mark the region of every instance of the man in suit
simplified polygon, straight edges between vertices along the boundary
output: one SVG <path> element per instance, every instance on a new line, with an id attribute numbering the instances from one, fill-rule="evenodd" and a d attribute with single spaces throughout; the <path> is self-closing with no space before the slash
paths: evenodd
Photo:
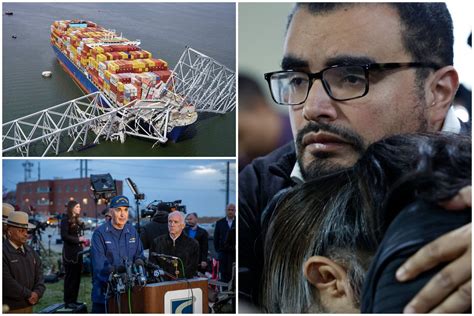
<path id="1" fill-rule="evenodd" d="M 186 217 L 186 223 L 187 225 L 184 230 L 187 236 L 191 238 L 196 240 L 199 244 L 199 249 L 200 257 L 198 267 L 198 271 L 205 273 L 207 266 L 208 244 L 208 233 L 205 229 L 201 228 L 198 224 L 198 217 L 197 213 L 193 212 L 194 213 L 189 213 Z"/>
<path id="2" fill-rule="evenodd" d="M 227 282 L 231 279 L 232 275 L 232 258 L 235 257 L 235 253 L 232 257 L 232 249 L 226 245 L 226 241 L 228 238 L 228 234 L 231 229 L 235 229 L 235 205 L 231 203 L 226 208 L 226 217 L 221 219 L 217 221 L 214 233 L 214 246 L 216 251 L 218 255 L 219 265 L 220 278 L 222 282 Z M 234 249 L 235 252 L 235 246 Z"/>

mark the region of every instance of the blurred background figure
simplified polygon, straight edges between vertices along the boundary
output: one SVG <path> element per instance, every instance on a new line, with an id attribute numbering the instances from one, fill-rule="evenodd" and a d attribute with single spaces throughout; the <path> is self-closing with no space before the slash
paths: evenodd
<path id="1" fill-rule="evenodd" d="M 289 119 L 286 111 L 279 113 L 269 101 L 259 85 L 258 81 L 249 76 L 244 73 L 239 73 L 239 124 L 238 128 L 239 134 L 239 171 L 254 159 L 260 156 L 264 156 L 268 153 L 292 140 L 292 134 Z M 263 76 L 261 82 L 264 82 Z"/>
<path id="2" fill-rule="evenodd" d="M 236 228 L 235 217 L 236 213 L 235 205 L 231 203 L 226 206 L 226 217 L 219 220 L 216 223 L 214 234 L 214 246 L 218 255 L 219 265 L 220 281 L 227 282 L 231 280 L 232 276 L 232 268 L 235 261 L 235 226 Z"/>
<path id="3" fill-rule="evenodd" d="M 61 238 L 64 243 L 62 257 L 65 270 L 64 287 L 64 302 L 66 308 L 76 310 L 82 303 L 77 302 L 80 284 L 83 261 L 82 255 L 77 254 L 83 250 L 84 236 L 83 238 L 84 223 L 80 220 L 81 206 L 76 200 L 70 200 L 66 206 L 66 211 L 61 221 Z"/>
<path id="4" fill-rule="evenodd" d="M 13 206 L 11 204 L 7 203 L 3 203 L 2 208 L 2 218 L 3 230 L 2 232 L 4 240 L 6 237 L 6 231 L 8 218 L 9 214 L 15 210 Z"/>
<path id="5" fill-rule="evenodd" d="M 199 249 L 200 257 L 198 265 L 198 272 L 205 273 L 207 268 L 208 246 L 208 233 L 205 229 L 201 228 L 198 224 L 198 217 L 197 213 L 193 212 L 186 215 L 186 226 L 184 230 L 187 235 L 191 238 L 196 240 L 199 244 Z"/>
<path id="6" fill-rule="evenodd" d="M 141 228 L 140 236 L 144 249 L 149 249 L 152 244 L 154 239 L 160 236 L 168 234 L 168 215 L 172 212 L 170 206 L 165 203 L 160 203 L 156 206 L 156 210 L 151 219 L 148 223 Z"/>

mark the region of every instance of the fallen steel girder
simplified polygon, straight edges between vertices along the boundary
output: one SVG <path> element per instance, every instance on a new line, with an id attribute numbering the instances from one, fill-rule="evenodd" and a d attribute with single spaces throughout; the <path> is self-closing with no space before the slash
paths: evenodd
<path id="1" fill-rule="evenodd" d="M 236 77 L 235 72 L 206 55 L 189 47 L 187 47 L 181 56 L 167 84 L 167 89 L 172 91 L 185 98 L 187 102 L 194 105 L 197 111 L 206 112 L 225 113 L 234 110 L 236 105 Z"/>
<path id="2" fill-rule="evenodd" d="M 2 127 L 2 152 L 3 154 L 15 151 L 22 156 L 30 156 L 32 150 L 39 152 L 41 156 L 45 156 L 49 153 L 59 154 L 59 152 L 65 150 L 69 152 L 73 150 L 75 146 L 86 146 L 92 143 L 99 143 L 99 137 L 105 135 L 107 138 L 111 136 L 111 127 L 118 114 L 125 109 L 128 105 L 120 107 L 113 107 L 101 92 L 95 92 L 84 96 L 23 117 L 3 124 Z M 98 127 L 100 121 L 105 121 L 110 123 L 104 124 L 96 136 L 90 135 L 89 130 Z"/>

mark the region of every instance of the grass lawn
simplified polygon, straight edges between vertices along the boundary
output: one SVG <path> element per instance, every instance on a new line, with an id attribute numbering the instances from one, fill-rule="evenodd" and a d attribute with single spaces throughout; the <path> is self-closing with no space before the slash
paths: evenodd
<path id="1" fill-rule="evenodd" d="M 42 298 L 37 305 L 34 305 L 33 312 L 36 313 L 49 306 L 58 303 L 63 303 L 64 281 L 62 278 L 59 282 L 55 283 L 46 283 L 46 290 Z M 91 300 L 92 280 L 91 276 L 83 275 L 81 279 L 81 283 L 78 298 L 78 302 L 84 302 L 87 304 L 88 312 L 90 312 L 92 305 Z"/>

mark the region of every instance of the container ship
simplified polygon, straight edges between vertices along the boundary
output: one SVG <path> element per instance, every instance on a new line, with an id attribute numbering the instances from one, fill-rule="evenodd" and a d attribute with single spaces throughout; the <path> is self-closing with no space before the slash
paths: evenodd
<path id="1" fill-rule="evenodd" d="M 164 126 L 154 126 L 154 130 L 162 128 L 167 129 L 163 132 L 167 140 L 177 141 L 184 128 L 194 123 L 197 119 L 197 114 L 194 106 L 186 102 L 185 98 L 173 92 L 172 85 L 168 84 L 173 77 L 166 61 L 153 57 L 151 52 L 141 49 L 139 40 L 131 41 L 119 35 L 113 30 L 106 29 L 91 21 L 73 20 L 63 20 L 54 22 L 51 26 L 51 44 L 61 66 L 74 80 L 86 94 L 101 91 L 112 105 L 118 107 L 131 103 L 131 108 L 136 107 L 145 108 L 149 106 L 150 110 L 138 121 L 131 125 L 141 124 L 140 128 L 151 129 L 147 124 L 160 124 Z M 156 119 L 164 116 L 166 112 L 166 119 Z"/>

